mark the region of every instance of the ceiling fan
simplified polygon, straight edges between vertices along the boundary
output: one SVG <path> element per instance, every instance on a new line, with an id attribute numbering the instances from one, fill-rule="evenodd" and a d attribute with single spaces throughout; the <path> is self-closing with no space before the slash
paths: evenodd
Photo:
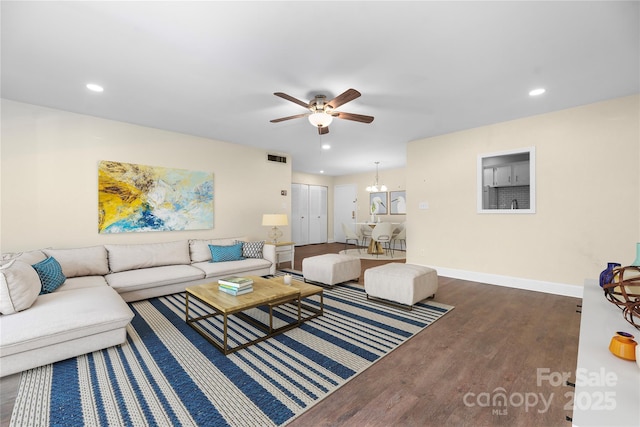
<path id="1" fill-rule="evenodd" d="M 328 127 L 334 117 L 365 123 L 371 123 L 375 118 L 371 116 L 335 111 L 336 108 L 361 96 L 360 92 L 354 89 L 349 89 L 344 92 L 327 103 L 325 95 L 316 95 L 313 100 L 307 103 L 281 92 L 275 92 L 274 95 L 295 103 L 310 110 L 310 112 L 271 120 L 270 122 L 275 123 L 292 119 L 307 117 L 312 125 L 316 127 L 320 135 L 329 133 Z"/>

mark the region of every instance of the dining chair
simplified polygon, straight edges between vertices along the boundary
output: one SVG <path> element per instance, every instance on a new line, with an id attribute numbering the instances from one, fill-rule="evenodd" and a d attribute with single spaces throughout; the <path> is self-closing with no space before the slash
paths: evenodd
<path id="1" fill-rule="evenodd" d="M 360 232 L 362 236 L 362 246 L 366 247 L 366 243 L 367 239 L 371 239 L 372 232 L 373 228 L 366 224 L 363 225 L 361 225 Z"/>
<path id="2" fill-rule="evenodd" d="M 401 252 L 402 250 L 406 250 L 406 227 L 403 226 L 401 230 L 397 233 L 392 236 L 392 255 L 395 248 L 395 242 L 398 241 L 400 242 L 400 248 Z M 403 248 L 403 242 L 404 244 L 404 249 Z"/>
<path id="3" fill-rule="evenodd" d="M 360 252 L 360 236 L 353 231 L 347 224 L 343 223 L 342 224 L 342 229 L 345 236 L 345 252 L 347 249 L 347 244 L 351 241 L 355 241 L 356 249 L 357 247 L 359 254 Z"/>
<path id="4" fill-rule="evenodd" d="M 384 249 L 386 242 L 386 248 L 385 253 L 388 254 L 390 250 L 390 244 L 392 236 L 393 227 L 390 222 L 381 222 L 376 225 L 373 229 L 371 238 L 375 241 L 381 243 Z M 379 254 L 376 255 L 379 256 Z"/>

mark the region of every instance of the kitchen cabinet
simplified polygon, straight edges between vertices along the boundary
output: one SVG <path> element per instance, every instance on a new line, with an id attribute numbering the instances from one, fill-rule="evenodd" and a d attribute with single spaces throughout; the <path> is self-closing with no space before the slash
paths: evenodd
<path id="1" fill-rule="evenodd" d="M 502 166 L 497 166 L 494 170 L 494 181 L 496 187 L 501 187 L 508 186 L 512 185 L 512 165 L 504 165 Z"/>
<path id="2" fill-rule="evenodd" d="M 511 185 L 512 177 L 512 169 L 511 165 L 503 165 L 501 166 L 493 167 L 484 169 L 483 174 L 484 185 L 492 187 L 502 187 Z"/>
<path id="3" fill-rule="evenodd" d="M 512 165 L 512 185 L 516 186 L 525 185 L 530 185 L 530 166 L 529 162 L 517 162 Z"/>
<path id="4" fill-rule="evenodd" d="M 484 168 L 483 171 L 483 186 L 486 187 L 486 186 L 493 187 L 495 186 L 494 177 L 494 168 Z"/>
<path id="5" fill-rule="evenodd" d="M 529 162 L 518 162 L 512 164 L 502 165 L 484 169 L 483 172 L 484 185 L 487 185 L 491 187 L 501 187 L 514 186 L 529 185 L 530 181 L 530 175 Z"/>

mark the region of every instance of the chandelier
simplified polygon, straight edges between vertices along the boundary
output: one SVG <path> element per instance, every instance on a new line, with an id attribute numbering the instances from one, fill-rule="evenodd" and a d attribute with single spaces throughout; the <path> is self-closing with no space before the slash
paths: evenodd
<path id="1" fill-rule="evenodd" d="M 380 191 L 385 192 L 387 191 L 387 187 L 384 184 L 380 185 L 378 184 L 379 180 L 378 170 L 378 166 L 380 162 L 375 162 L 376 168 L 376 172 L 374 185 L 366 187 L 366 191 L 369 192 L 376 192 Z"/>

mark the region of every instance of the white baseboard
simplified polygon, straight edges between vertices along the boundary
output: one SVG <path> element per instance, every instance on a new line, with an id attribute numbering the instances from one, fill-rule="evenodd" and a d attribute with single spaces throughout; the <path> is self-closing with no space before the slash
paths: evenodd
<path id="1" fill-rule="evenodd" d="M 583 286 L 534 280 L 515 277 L 492 274 L 475 272 L 434 266 L 426 266 L 436 270 L 439 276 L 443 276 L 452 278 L 472 281 L 476 282 L 521 289 L 541 292 L 571 297 L 582 298 L 583 292 Z"/>

